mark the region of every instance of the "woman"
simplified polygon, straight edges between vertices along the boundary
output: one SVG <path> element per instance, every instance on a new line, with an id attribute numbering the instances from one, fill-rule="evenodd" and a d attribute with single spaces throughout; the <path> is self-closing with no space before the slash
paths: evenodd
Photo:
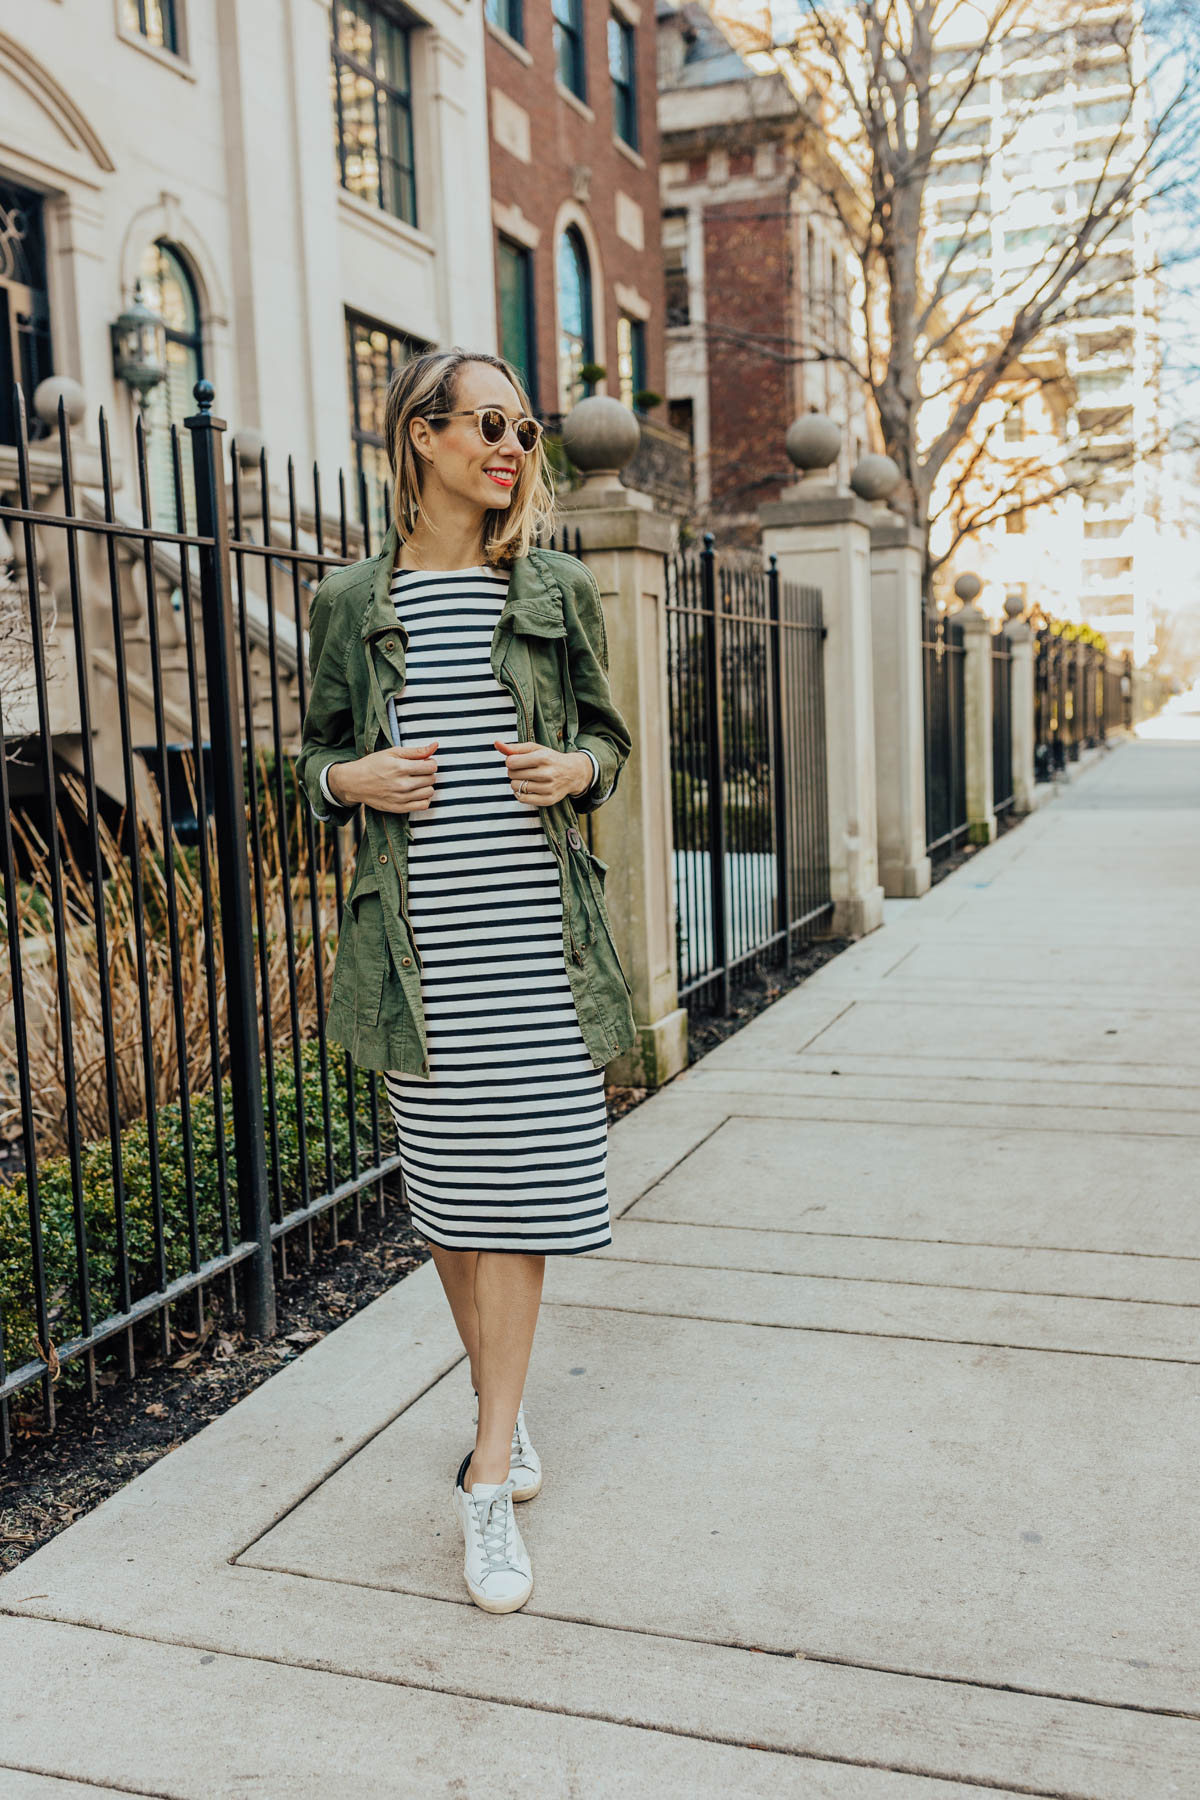
<path id="1" fill-rule="evenodd" d="M 603 898 L 604 865 L 587 850 L 576 818 L 611 795 L 632 741 L 609 690 L 603 613 L 592 573 L 574 557 L 534 547 L 549 521 L 552 498 L 540 429 L 516 372 L 499 358 L 454 350 L 417 356 L 391 380 L 384 430 L 393 480 L 393 520 L 379 556 L 330 572 L 310 610 L 311 686 L 298 769 L 317 816 L 345 824 L 364 806 L 365 826 L 340 932 L 325 1036 L 346 1046 L 357 1066 L 384 1070 L 412 1219 L 427 1240 L 466 1352 L 476 1397 L 476 1442 L 457 1474 L 452 1501 L 464 1532 L 464 1573 L 471 1598 L 486 1611 L 515 1611 L 532 1592 L 532 1570 L 512 1506 L 537 1494 L 543 1477 L 521 1404 L 547 1257 L 610 1244 L 604 1066 L 638 1035 Z"/>

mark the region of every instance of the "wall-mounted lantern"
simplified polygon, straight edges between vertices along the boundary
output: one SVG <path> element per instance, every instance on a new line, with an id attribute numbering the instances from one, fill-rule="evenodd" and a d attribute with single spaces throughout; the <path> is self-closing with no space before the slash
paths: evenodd
<path id="1" fill-rule="evenodd" d="M 136 283 L 133 304 L 121 313 L 111 326 L 115 374 L 133 391 L 136 402 L 143 415 L 147 397 L 167 376 L 165 319 L 147 304 L 141 279 Z"/>

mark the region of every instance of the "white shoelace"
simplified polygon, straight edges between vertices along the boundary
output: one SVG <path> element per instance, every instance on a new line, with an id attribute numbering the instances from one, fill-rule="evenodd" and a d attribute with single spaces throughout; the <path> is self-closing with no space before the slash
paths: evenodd
<path id="1" fill-rule="evenodd" d="M 515 1567 L 509 1555 L 509 1529 L 512 1522 L 511 1496 L 514 1484 L 511 1476 L 496 1487 L 495 1492 L 483 1500 L 476 1502 L 473 1489 L 469 1494 L 487 1565 L 486 1574 Z"/>

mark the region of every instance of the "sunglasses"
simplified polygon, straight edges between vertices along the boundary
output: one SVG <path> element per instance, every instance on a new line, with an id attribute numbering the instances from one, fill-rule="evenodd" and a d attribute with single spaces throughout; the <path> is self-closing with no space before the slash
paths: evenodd
<path id="1" fill-rule="evenodd" d="M 475 417 L 481 436 L 489 447 L 502 442 L 511 423 L 519 446 L 523 452 L 528 453 L 534 450 L 541 436 L 543 427 L 538 420 L 528 415 L 512 419 L 497 406 L 483 406 L 435 415 L 426 415 L 430 420 L 460 417 Z"/>

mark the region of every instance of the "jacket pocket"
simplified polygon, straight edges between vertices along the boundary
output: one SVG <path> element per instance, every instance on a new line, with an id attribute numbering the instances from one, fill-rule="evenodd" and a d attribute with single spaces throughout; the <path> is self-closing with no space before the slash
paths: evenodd
<path id="1" fill-rule="evenodd" d="M 594 921 L 591 942 L 600 946 L 620 977 L 627 994 L 632 996 L 632 988 L 620 959 L 612 929 L 605 896 L 605 880 L 609 865 L 587 847 L 586 841 L 582 841 L 576 854 L 582 857 L 588 873 L 593 902 Z"/>
<path id="2" fill-rule="evenodd" d="M 330 1005 L 336 1002 L 350 1007 L 357 1026 L 373 1028 L 379 1024 L 388 958 L 382 898 L 375 872 L 368 866 L 354 883 L 346 899 L 336 956 Z"/>

